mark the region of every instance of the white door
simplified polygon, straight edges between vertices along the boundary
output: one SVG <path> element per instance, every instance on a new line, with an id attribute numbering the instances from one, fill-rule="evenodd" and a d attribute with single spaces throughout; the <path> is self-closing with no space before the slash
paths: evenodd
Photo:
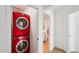
<path id="1" fill-rule="evenodd" d="M 74 14 L 70 14 L 69 17 L 69 36 L 68 34 L 69 42 L 69 52 L 74 51 L 75 51 L 75 15 Z"/>
<path id="2" fill-rule="evenodd" d="M 69 52 L 79 52 L 79 11 L 74 13 L 70 15 L 69 16 Z"/>
<path id="3" fill-rule="evenodd" d="M 76 24 L 75 22 L 76 30 L 76 52 L 79 52 L 79 11 L 75 13 L 76 18 L 75 16 L 76 21 L 75 19 Z"/>

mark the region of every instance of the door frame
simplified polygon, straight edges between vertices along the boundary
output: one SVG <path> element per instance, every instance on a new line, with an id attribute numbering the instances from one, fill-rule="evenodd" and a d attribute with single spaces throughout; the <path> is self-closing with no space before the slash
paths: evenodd
<path id="1" fill-rule="evenodd" d="M 48 43 L 49 47 L 48 45 L 49 49 L 48 47 L 49 51 L 52 51 L 54 49 L 55 45 L 54 42 L 55 44 L 54 37 L 54 28 L 55 30 L 54 23 L 54 14 L 52 12 L 54 11 L 44 11 L 44 14 L 45 12 L 48 16 L 49 14 L 49 43 L 48 41 L 49 45 Z"/>

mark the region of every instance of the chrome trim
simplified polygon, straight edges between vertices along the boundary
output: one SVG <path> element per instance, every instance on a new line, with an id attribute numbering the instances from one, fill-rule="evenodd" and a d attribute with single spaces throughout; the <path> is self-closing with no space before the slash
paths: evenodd
<path id="1" fill-rule="evenodd" d="M 28 41 L 26 40 L 20 40 L 16 45 L 16 52 L 21 53 L 25 52 L 27 49 L 29 45 Z M 26 48 L 24 50 L 20 51 L 17 49 L 17 48 L 20 42 L 21 43 L 23 41 L 25 41 L 27 44 Z"/>
<path id="2" fill-rule="evenodd" d="M 27 19 L 28 18 L 23 17 L 19 17 L 19 18 L 17 18 L 16 22 L 16 26 L 20 29 L 26 29 L 28 27 L 29 23 Z M 22 28 L 20 26 L 19 27 L 17 23 L 20 18 L 23 18 L 27 21 L 27 23 L 26 27 Z"/>

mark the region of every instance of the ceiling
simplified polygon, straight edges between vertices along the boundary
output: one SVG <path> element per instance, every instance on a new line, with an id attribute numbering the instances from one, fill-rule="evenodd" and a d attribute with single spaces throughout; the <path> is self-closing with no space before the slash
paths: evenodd
<path id="1" fill-rule="evenodd" d="M 37 9 L 38 8 L 40 7 L 38 6 L 42 6 L 44 10 L 47 10 L 56 9 L 54 10 L 62 8 L 64 6 L 62 5 L 63 6 L 59 5 L 14 5 L 12 6 L 20 9 L 23 10 L 28 7 L 32 7 Z"/>
<path id="2" fill-rule="evenodd" d="M 22 10 L 23 10 L 29 6 L 23 5 L 12 5 L 12 7 L 18 8 Z"/>

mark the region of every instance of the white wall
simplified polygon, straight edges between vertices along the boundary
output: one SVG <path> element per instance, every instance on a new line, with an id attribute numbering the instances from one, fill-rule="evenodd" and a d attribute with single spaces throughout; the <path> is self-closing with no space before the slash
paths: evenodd
<path id="1" fill-rule="evenodd" d="M 30 37 L 30 43 L 31 45 L 30 50 L 31 54 L 33 52 L 37 52 L 37 48 L 38 50 L 37 46 L 37 42 L 38 30 L 37 32 L 38 28 L 37 30 L 38 26 L 37 23 L 38 25 L 37 20 L 37 9 L 35 9 L 31 7 L 27 7 L 24 11 L 24 13 L 28 14 L 29 15 L 30 15 L 31 28 L 30 32 L 31 30 Z"/>
<path id="2" fill-rule="evenodd" d="M 49 50 L 52 51 L 54 49 L 55 45 L 55 11 L 50 11 L 50 18 L 49 31 Z"/>
<path id="3" fill-rule="evenodd" d="M 11 22 L 11 17 L 10 19 L 11 15 L 10 9 L 11 10 L 10 6 L 0 6 L 0 19 L 1 17 L 0 26 L 0 52 L 5 52 L 3 53 L 11 52 L 11 24 L 10 26 Z"/>
<path id="4" fill-rule="evenodd" d="M 38 53 L 43 53 L 43 37 L 44 39 L 43 32 L 43 10 L 42 6 L 39 6 L 38 9 L 38 25 L 37 23 L 38 27 L 37 26 L 38 30 L 38 36 L 37 45 L 38 49 L 37 47 L 38 52 L 37 50 Z"/>
<path id="5" fill-rule="evenodd" d="M 55 23 L 56 21 L 55 27 L 56 25 L 55 30 L 55 46 L 59 48 L 64 49 L 67 53 L 68 49 L 68 16 L 69 14 L 79 10 L 79 6 L 64 6 L 64 7 L 55 11 L 56 12 L 55 17 Z"/>
<path id="6" fill-rule="evenodd" d="M 6 42 L 5 44 L 6 41 L 5 40 L 5 19 L 4 21 L 5 17 L 4 14 L 5 16 L 5 7 L 4 6 L 0 6 L 0 19 L 1 17 L 0 26 L 0 52 L 5 52 L 5 48 L 4 50 L 5 46 Z"/>

